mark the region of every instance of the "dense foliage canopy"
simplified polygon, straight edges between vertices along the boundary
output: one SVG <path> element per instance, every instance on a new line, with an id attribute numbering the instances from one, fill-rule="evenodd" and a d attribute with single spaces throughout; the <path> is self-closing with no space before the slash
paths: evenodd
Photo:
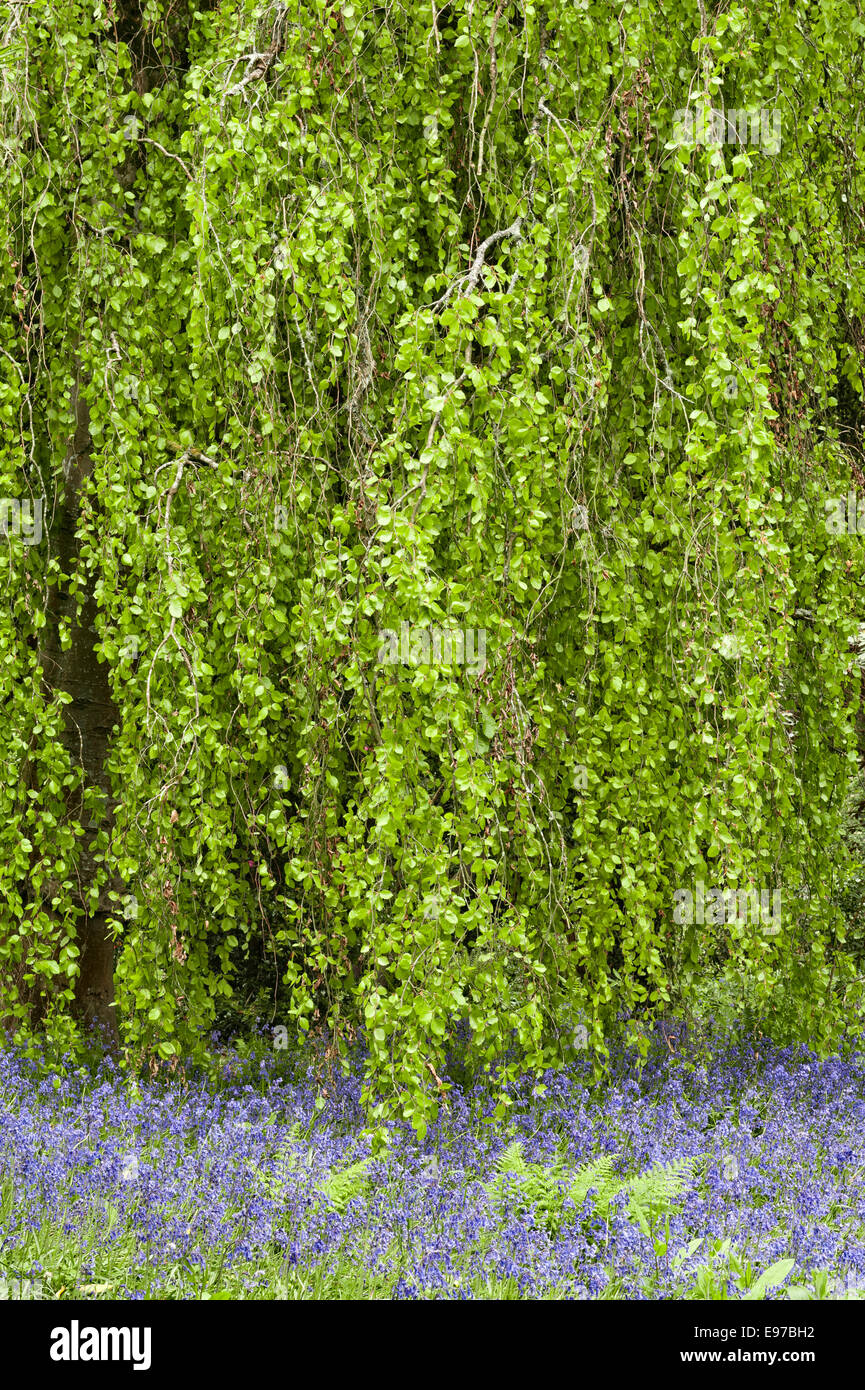
<path id="1" fill-rule="evenodd" d="M 834 1041 L 859 1000 L 859 980 L 834 895 L 842 806 L 855 755 L 859 684 L 851 653 L 862 612 L 862 536 L 836 525 L 838 501 L 863 490 L 863 20 L 854 1 L 510 0 L 445 4 L 243 0 L 3 0 L 0 111 L 0 483 L 7 537 L 0 549 L 0 695 L 5 751 L 0 778 L 0 1011 L 20 1040 L 37 1028 L 65 1048 L 89 1020 L 106 1024 L 131 1061 L 195 1051 L 249 957 L 270 971 L 272 1021 L 294 1033 L 328 1025 L 338 1046 L 362 1025 L 370 1044 L 369 1095 L 395 1096 L 421 1130 L 438 1103 L 440 1070 L 453 1020 L 469 1024 L 473 1057 L 539 1066 L 576 1008 L 600 1057 L 610 1020 L 687 1000 L 705 973 L 747 974 L 777 1025 L 819 1046 Z M 677 920 L 676 896 L 701 886 L 782 894 L 779 920 Z"/>

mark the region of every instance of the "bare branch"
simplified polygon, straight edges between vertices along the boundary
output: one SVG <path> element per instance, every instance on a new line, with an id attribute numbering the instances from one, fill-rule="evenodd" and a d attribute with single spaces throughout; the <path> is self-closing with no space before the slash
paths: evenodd
<path id="1" fill-rule="evenodd" d="M 436 303 L 435 308 L 443 307 L 447 302 L 454 291 L 459 287 L 462 293 L 471 293 L 476 287 L 485 262 L 486 254 L 491 247 L 503 239 L 511 237 L 521 240 L 522 218 L 518 217 L 511 226 L 494 232 L 480 244 L 474 261 L 467 275 L 462 277 L 453 283 Z"/>
<path id="2" fill-rule="evenodd" d="M 279 46 L 278 40 L 275 40 L 267 51 L 254 53 L 248 56 L 246 70 L 241 80 L 226 91 L 226 97 L 236 95 L 250 83 L 265 76 L 277 55 Z"/>

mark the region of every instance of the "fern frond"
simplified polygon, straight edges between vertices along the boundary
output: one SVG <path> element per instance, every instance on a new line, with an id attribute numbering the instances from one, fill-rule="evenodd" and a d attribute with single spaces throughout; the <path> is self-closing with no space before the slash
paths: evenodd
<path id="1" fill-rule="evenodd" d="M 606 1216 L 615 1195 L 624 1192 L 629 1196 L 629 1215 L 648 1233 L 659 1217 L 668 1213 L 693 1179 L 696 1158 L 679 1158 L 665 1165 L 656 1165 L 645 1173 L 626 1179 L 614 1172 L 618 1155 L 602 1154 L 579 1169 L 571 1179 L 563 1174 L 561 1160 L 548 1168 L 524 1161 L 522 1141 L 514 1140 L 496 1162 L 494 1179 L 485 1189 L 492 1198 L 500 1200 L 506 1197 L 514 1203 L 518 1211 L 532 1211 L 537 1219 L 554 1234 L 566 1218 L 565 1204 L 569 1199 L 578 1210 L 591 1190 L 594 1194 L 594 1211 Z"/>
<path id="2" fill-rule="evenodd" d="M 529 1168 L 523 1156 L 523 1145 L 521 1140 L 514 1140 L 499 1157 L 496 1163 L 496 1172 L 500 1174 L 511 1173 L 523 1175 L 528 1174 Z"/>
<path id="3" fill-rule="evenodd" d="M 578 1171 L 571 1186 L 569 1194 L 576 1207 L 580 1207 L 591 1189 L 595 1191 L 595 1209 L 601 1211 L 606 1211 L 612 1198 L 625 1185 L 623 1180 L 615 1174 L 614 1167 L 617 1156 L 604 1154 L 593 1160 Z"/>
<path id="4" fill-rule="evenodd" d="M 349 1202 L 363 1193 L 368 1179 L 368 1167 L 372 1160 L 368 1157 L 338 1172 L 331 1173 L 322 1185 L 322 1190 L 340 1213 L 344 1212 Z"/>
<path id="5" fill-rule="evenodd" d="M 267 1196 L 278 1200 L 284 1198 L 286 1194 L 288 1174 L 297 1170 L 300 1165 L 300 1156 L 294 1143 L 296 1126 L 274 1151 L 272 1157 L 272 1167 L 265 1169 L 255 1166 L 251 1170 Z M 311 1155 L 307 1159 L 308 1163 Z"/>
<path id="6" fill-rule="evenodd" d="M 548 1167 L 527 1163 L 523 1157 L 521 1141 L 514 1141 L 497 1160 L 495 1179 L 485 1187 L 491 1197 L 501 1199 L 506 1196 L 515 1203 L 518 1211 L 532 1211 L 536 1219 L 554 1234 L 565 1221 L 574 1219 L 575 1212 L 565 1213 L 565 1204 L 569 1201 L 578 1209 L 591 1189 L 596 1192 L 596 1204 L 603 1208 L 624 1183 L 614 1173 L 613 1168 L 617 1155 L 602 1155 L 583 1167 L 572 1178 L 565 1173 L 560 1159 Z"/>
<path id="7" fill-rule="evenodd" d="M 631 1179 L 627 1185 L 630 1195 L 629 1208 L 632 1218 L 637 1221 L 643 1230 L 648 1230 L 659 1217 L 670 1212 L 676 1201 L 686 1190 L 693 1178 L 694 1158 L 679 1158 L 666 1165 L 656 1165 L 646 1173 Z"/>

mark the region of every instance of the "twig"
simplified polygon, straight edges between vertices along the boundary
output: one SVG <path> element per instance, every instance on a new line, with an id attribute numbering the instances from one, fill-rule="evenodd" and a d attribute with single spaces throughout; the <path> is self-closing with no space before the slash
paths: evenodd
<path id="1" fill-rule="evenodd" d="M 430 426 L 424 452 L 430 449 L 435 432 L 440 421 L 444 406 L 449 398 L 453 394 L 466 378 L 467 370 L 464 370 L 449 389 L 442 406 L 435 414 Z M 426 482 L 429 466 L 429 459 L 424 466 L 421 477 L 417 486 L 421 489 L 421 494 L 414 507 L 411 519 L 411 525 L 415 523 L 417 513 L 426 492 Z"/>
<path id="2" fill-rule="evenodd" d="M 518 217 L 511 226 L 493 233 L 480 244 L 474 261 L 468 273 L 454 282 L 433 307 L 439 308 L 445 305 L 452 294 L 459 286 L 462 292 L 472 292 L 476 287 L 489 249 L 498 242 L 509 237 L 521 239 L 522 225 L 522 217 Z"/>
<path id="3" fill-rule="evenodd" d="M 492 21 L 489 44 L 491 87 L 489 103 L 480 135 L 477 171 L 477 179 L 480 180 L 482 174 L 485 139 L 496 96 L 497 76 L 497 66 L 495 54 L 495 41 L 497 29 L 501 14 L 506 0 L 500 0 Z"/>
<path id="4" fill-rule="evenodd" d="M 139 141 L 153 145 L 158 149 L 167 157 L 173 159 L 180 164 L 189 180 L 193 181 L 193 175 L 183 160 L 177 155 L 168 150 L 161 144 L 150 137 L 142 136 L 138 136 Z"/>
<path id="5" fill-rule="evenodd" d="M 276 38 L 268 50 L 251 54 L 248 58 L 246 71 L 242 79 L 226 91 L 225 96 L 229 97 L 238 93 L 251 82 L 265 76 L 277 55 L 279 44 Z"/>

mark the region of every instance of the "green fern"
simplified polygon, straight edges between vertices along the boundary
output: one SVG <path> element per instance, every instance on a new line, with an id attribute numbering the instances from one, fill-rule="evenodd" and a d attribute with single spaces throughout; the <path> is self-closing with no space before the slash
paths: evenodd
<path id="1" fill-rule="evenodd" d="M 679 1158 L 666 1165 L 657 1165 L 644 1174 L 631 1179 L 628 1183 L 630 1214 L 646 1235 L 651 1234 L 661 1217 L 671 1213 L 677 1201 L 692 1180 L 695 1160 L 691 1158 Z"/>
<path id="2" fill-rule="evenodd" d="M 624 1181 L 614 1174 L 615 1155 L 603 1155 L 582 1168 L 574 1175 L 567 1174 L 560 1159 L 548 1168 L 538 1164 L 529 1164 L 524 1160 L 521 1141 L 517 1140 L 511 1143 L 496 1162 L 496 1177 L 485 1188 L 491 1197 L 500 1200 L 507 1196 L 523 1214 L 533 1210 L 536 1218 L 554 1235 L 566 1219 L 575 1219 L 576 1212 L 566 1213 L 565 1204 L 571 1201 L 576 1209 L 581 1206 L 589 1190 L 596 1189 L 596 1206 L 605 1209 L 617 1191 L 621 1190 Z"/>
<path id="3" fill-rule="evenodd" d="M 339 1212 L 344 1213 L 349 1202 L 364 1193 L 369 1177 L 368 1168 L 373 1159 L 367 1157 L 338 1172 L 331 1173 L 322 1185 L 322 1190 Z"/>
<path id="4" fill-rule="evenodd" d="M 294 1126 L 282 1143 L 274 1151 L 272 1157 L 272 1167 L 265 1169 L 254 1166 L 252 1171 L 267 1196 L 281 1201 L 286 1195 L 288 1174 L 297 1170 L 301 1163 L 300 1155 L 296 1147 L 296 1143 L 298 1126 Z M 311 1148 L 306 1155 L 306 1165 L 310 1166 L 314 1158 L 314 1152 Z"/>
<path id="5" fill-rule="evenodd" d="M 496 1169 L 498 1174 L 514 1173 L 524 1177 L 528 1175 L 531 1167 L 525 1161 L 522 1155 L 523 1146 L 521 1140 L 514 1140 L 506 1149 L 497 1162 Z"/>
<path id="6" fill-rule="evenodd" d="M 497 1160 L 495 1178 L 485 1189 L 494 1200 L 510 1199 L 520 1214 L 534 1213 L 537 1219 L 553 1233 L 559 1228 L 565 1196 L 563 1177 L 558 1163 L 547 1169 L 542 1165 L 527 1164 L 523 1156 L 521 1140 L 514 1140 Z"/>
<path id="7" fill-rule="evenodd" d="M 352 1199 L 363 1194 L 368 1180 L 368 1168 L 373 1159 L 368 1157 L 328 1176 L 320 1186 L 323 1194 L 342 1214 Z M 278 1201 L 285 1198 L 288 1186 L 288 1175 L 297 1172 L 302 1162 L 300 1154 L 291 1141 L 295 1136 L 291 1135 L 273 1154 L 273 1166 L 268 1170 L 255 1167 L 253 1171 L 265 1194 Z M 314 1150 L 310 1149 L 306 1156 L 306 1168 L 311 1167 L 314 1160 Z"/>
<path id="8" fill-rule="evenodd" d="M 617 1155 L 602 1155 L 577 1171 L 570 1193 L 571 1198 L 577 1207 L 581 1206 L 590 1190 L 594 1189 L 595 1193 L 594 1203 L 596 1211 L 606 1214 L 614 1196 L 626 1186 L 625 1181 L 615 1173 L 614 1166 Z"/>
<path id="9" fill-rule="evenodd" d="M 554 1235 L 566 1219 L 575 1219 L 576 1212 L 565 1212 L 566 1201 L 579 1210 L 590 1190 L 594 1190 L 594 1211 L 603 1216 L 608 1215 L 611 1204 L 617 1193 L 628 1192 L 629 1214 L 646 1234 L 650 1234 L 660 1217 L 672 1211 L 677 1198 L 683 1194 L 693 1177 L 694 1159 L 678 1159 L 666 1165 L 657 1165 L 645 1173 L 625 1180 L 614 1171 L 617 1155 L 600 1155 L 569 1177 L 559 1159 L 550 1168 L 525 1162 L 521 1140 L 514 1140 L 497 1160 L 494 1179 L 484 1189 L 497 1201 L 508 1197 L 522 1214 L 532 1210 L 536 1218 Z"/>

